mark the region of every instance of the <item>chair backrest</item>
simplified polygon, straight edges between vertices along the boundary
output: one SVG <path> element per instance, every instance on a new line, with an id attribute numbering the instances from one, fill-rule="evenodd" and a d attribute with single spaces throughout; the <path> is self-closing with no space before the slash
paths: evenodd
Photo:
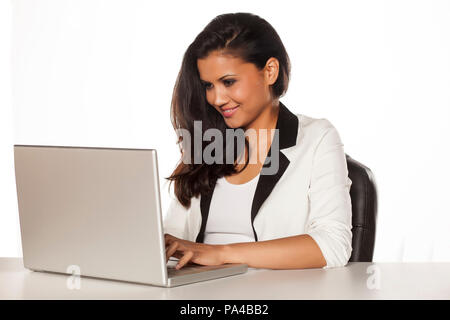
<path id="1" fill-rule="evenodd" d="M 352 244 L 353 250 L 349 261 L 354 262 L 372 262 L 375 242 L 376 223 L 377 215 L 377 189 L 373 173 L 370 169 L 352 158 L 346 154 L 347 165 L 349 177 L 352 181 L 350 192 L 352 207 L 352 235 L 353 233 Z"/>

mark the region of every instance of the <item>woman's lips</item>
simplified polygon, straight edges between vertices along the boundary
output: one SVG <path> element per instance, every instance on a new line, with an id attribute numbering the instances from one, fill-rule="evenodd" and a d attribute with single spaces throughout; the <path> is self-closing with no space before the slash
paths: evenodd
<path id="1" fill-rule="evenodd" d="M 222 114 L 226 117 L 230 117 L 236 112 L 239 107 L 239 105 L 235 107 L 227 110 L 222 110 Z"/>

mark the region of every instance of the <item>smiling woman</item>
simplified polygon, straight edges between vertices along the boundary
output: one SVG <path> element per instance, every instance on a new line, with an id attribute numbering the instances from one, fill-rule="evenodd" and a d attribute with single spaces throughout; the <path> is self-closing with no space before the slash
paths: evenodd
<path id="1" fill-rule="evenodd" d="M 213 19 L 195 39 L 186 51 L 175 86 L 172 101 L 172 123 L 175 129 L 185 129 L 194 137 L 194 121 L 202 121 L 202 134 L 210 128 L 219 129 L 224 137 L 228 128 L 240 129 L 274 129 L 278 112 L 278 98 L 287 91 L 290 71 L 290 60 L 283 44 L 277 33 L 267 21 L 255 15 L 247 13 L 223 14 Z M 175 194 L 183 206 L 189 207 L 191 198 L 198 196 L 203 192 L 212 192 L 214 188 L 214 181 L 225 176 L 235 175 L 248 167 L 248 163 L 240 166 L 235 165 L 236 160 L 251 148 L 246 140 L 245 149 L 236 149 L 233 163 L 227 163 L 225 158 L 222 164 L 205 165 L 201 164 L 187 165 L 181 162 L 169 179 L 175 182 Z M 254 165 L 247 168 L 254 174 L 261 165 Z M 270 130 L 262 138 L 270 141 L 272 137 Z M 194 141 L 189 141 L 191 150 L 195 150 Z M 196 151 L 201 153 L 206 146 L 204 142 L 201 149 Z M 179 143 L 184 139 L 179 136 Z M 228 147 L 225 145 L 223 155 Z"/>
<path id="2" fill-rule="evenodd" d="M 186 51 L 174 90 L 171 113 L 172 124 L 178 135 L 182 159 L 190 156 L 192 161 L 181 161 L 168 179 L 174 182 L 175 197 L 164 220 L 167 259 L 172 256 L 180 259 L 178 269 L 190 262 L 205 265 L 231 263 L 247 263 L 250 267 L 282 269 L 344 266 L 351 255 L 351 204 L 349 192 L 351 181 L 348 177 L 345 155 L 338 132 L 329 121 L 292 113 L 279 99 L 287 91 L 290 74 L 290 59 L 278 34 L 267 21 L 256 15 L 248 13 L 229 13 L 214 18 L 195 39 Z M 220 134 L 223 145 L 218 162 L 197 161 L 208 147 L 207 142 L 189 138 L 203 135 L 212 129 Z M 256 133 L 256 139 L 247 139 L 239 146 L 223 138 L 230 129 Z M 220 158 L 229 154 L 230 147 L 234 151 L 232 161 Z M 275 162 L 275 170 L 266 171 L 268 164 Z M 245 162 L 237 162 L 243 157 Z"/>

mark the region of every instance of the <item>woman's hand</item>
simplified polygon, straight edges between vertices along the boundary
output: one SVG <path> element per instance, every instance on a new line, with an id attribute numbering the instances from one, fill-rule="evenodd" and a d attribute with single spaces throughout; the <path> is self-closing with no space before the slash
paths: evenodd
<path id="1" fill-rule="evenodd" d="M 177 238 L 169 234 L 165 234 L 166 260 L 166 264 L 171 256 L 173 256 L 179 259 L 176 269 L 180 269 L 189 262 L 191 262 L 202 265 L 220 265 L 225 263 L 223 257 L 223 245 L 210 245 L 201 243 L 197 243 Z"/>

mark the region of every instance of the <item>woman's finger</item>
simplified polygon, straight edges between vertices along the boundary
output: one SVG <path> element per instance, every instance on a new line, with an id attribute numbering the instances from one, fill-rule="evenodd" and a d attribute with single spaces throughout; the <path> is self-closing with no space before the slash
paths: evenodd
<path id="1" fill-rule="evenodd" d="M 177 251 L 171 256 L 179 260 L 183 255 L 183 253 L 179 251 Z"/>
<path id="2" fill-rule="evenodd" d="M 176 266 L 176 269 L 180 269 L 187 263 L 191 260 L 193 256 L 193 252 L 191 251 L 187 251 L 184 256 L 181 258 Z"/>
<path id="3" fill-rule="evenodd" d="M 166 263 L 167 263 L 169 259 L 177 250 L 179 246 L 179 243 L 177 242 L 173 242 L 168 248 L 167 246 L 166 253 Z"/>

